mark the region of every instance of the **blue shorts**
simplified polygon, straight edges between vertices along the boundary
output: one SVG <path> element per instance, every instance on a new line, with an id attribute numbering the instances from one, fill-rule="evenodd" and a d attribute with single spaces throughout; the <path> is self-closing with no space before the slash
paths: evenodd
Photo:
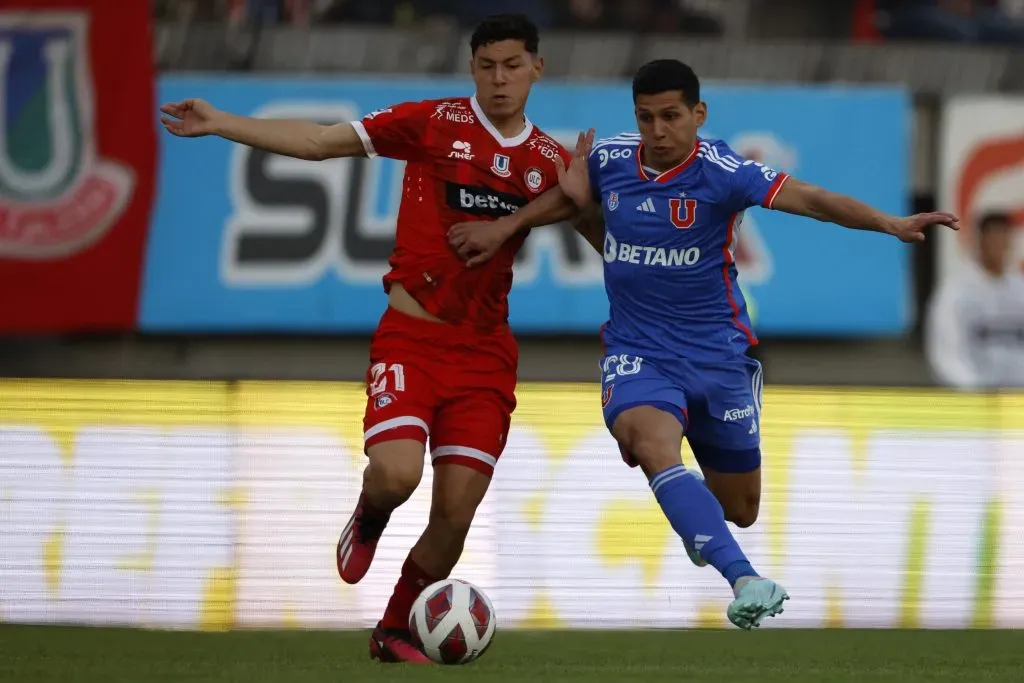
<path id="1" fill-rule="evenodd" d="M 760 421 L 763 379 L 760 363 L 746 355 L 731 361 L 712 363 L 696 363 L 679 359 L 668 361 L 650 359 L 627 353 L 608 354 L 602 361 L 602 402 L 606 426 L 611 430 L 617 417 L 626 410 L 640 406 L 651 406 L 673 414 L 680 422 L 700 467 L 728 473 L 746 473 L 760 468 Z M 623 459 L 633 468 L 637 464 L 626 452 Z"/>

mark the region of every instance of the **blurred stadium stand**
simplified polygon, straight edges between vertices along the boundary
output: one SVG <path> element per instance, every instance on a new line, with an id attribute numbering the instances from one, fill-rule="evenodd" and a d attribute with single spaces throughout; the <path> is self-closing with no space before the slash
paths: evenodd
<path id="1" fill-rule="evenodd" d="M 949 37 L 923 20 L 918 30 L 908 30 L 905 20 L 912 12 L 935 21 L 941 3 L 874 0 L 532 0 L 461 2 L 438 0 L 358 2 L 350 0 L 163 0 L 157 2 L 157 65 L 164 71 L 304 72 L 372 75 L 464 73 L 468 57 L 468 26 L 490 11 L 526 11 L 546 27 L 541 43 L 549 79 L 624 79 L 648 59 L 669 56 L 690 62 L 704 79 L 771 82 L 886 84 L 908 88 L 915 96 L 912 198 L 907 203 L 919 211 L 933 207 L 937 181 L 936 142 L 939 96 L 960 93 L 1024 93 L 1024 39 L 1013 46 L 1014 29 L 1024 36 L 1023 9 L 1017 0 L 975 2 L 976 10 L 997 14 L 1005 29 L 998 44 L 984 31 L 961 35 L 957 46 L 941 40 Z M 123 337 L 0 341 L 0 374 L 117 377 L 243 378 L 247 377 L 361 379 L 365 368 L 366 339 L 275 339 Z M 804 384 L 932 385 L 917 331 L 908 338 L 883 341 L 766 339 L 760 351 L 770 382 Z M 592 380 L 599 347 L 594 336 L 584 338 L 522 339 L 522 380 Z M 926 245 L 915 252 L 916 312 L 933 287 L 934 244 Z"/>

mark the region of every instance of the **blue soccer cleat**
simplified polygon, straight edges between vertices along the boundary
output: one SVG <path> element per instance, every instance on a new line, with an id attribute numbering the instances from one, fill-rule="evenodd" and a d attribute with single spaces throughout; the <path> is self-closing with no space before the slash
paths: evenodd
<path id="1" fill-rule="evenodd" d="M 736 597 L 727 609 L 727 615 L 729 619 L 735 626 L 747 630 L 759 627 L 765 617 L 774 616 L 783 612 L 783 603 L 790 598 L 784 588 L 770 579 L 759 577 L 752 577 L 744 582 L 736 593 Z"/>

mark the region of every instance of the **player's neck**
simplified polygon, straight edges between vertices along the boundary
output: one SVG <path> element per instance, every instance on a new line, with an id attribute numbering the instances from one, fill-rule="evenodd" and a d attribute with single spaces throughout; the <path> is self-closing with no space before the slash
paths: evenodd
<path id="1" fill-rule="evenodd" d="M 658 162 L 653 159 L 646 148 L 644 148 L 642 154 L 642 162 L 644 167 L 659 174 L 669 170 L 680 164 L 684 160 L 681 158 L 670 163 L 666 162 Z"/>
<path id="2" fill-rule="evenodd" d="M 1002 279 L 1006 274 L 1007 268 L 1005 263 L 1000 263 L 988 262 L 982 261 L 982 270 L 990 277 L 994 279 Z"/>
<path id="3" fill-rule="evenodd" d="M 687 147 L 687 152 L 677 159 L 668 160 L 659 162 L 652 158 L 650 151 L 645 145 L 641 152 L 641 162 L 645 168 L 659 173 L 660 174 L 675 168 L 685 161 L 691 155 L 696 142 Z"/>
<path id="4" fill-rule="evenodd" d="M 489 122 L 502 136 L 509 138 L 514 138 L 521 134 L 526 128 L 526 119 L 524 111 L 519 111 L 507 117 L 495 117 L 485 111 L 482 112 Z"/>

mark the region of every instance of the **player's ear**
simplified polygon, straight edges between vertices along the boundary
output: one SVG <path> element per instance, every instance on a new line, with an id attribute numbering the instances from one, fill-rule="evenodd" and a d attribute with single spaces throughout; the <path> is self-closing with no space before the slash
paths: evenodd
<path id="1" fill-rule="evenodd" d="M 544 58 L 540 56 L 532 56 L 533 72 L 533 81 L 535 82 L 541 79 L 545 65 Z"/>
<path id="2" fill-rule="evenodd" d="M 694 114 L 698 128 L 704 125 L 706 121 L 708 112 L 706 102 L 700 101 L 694 108 Z"/>

